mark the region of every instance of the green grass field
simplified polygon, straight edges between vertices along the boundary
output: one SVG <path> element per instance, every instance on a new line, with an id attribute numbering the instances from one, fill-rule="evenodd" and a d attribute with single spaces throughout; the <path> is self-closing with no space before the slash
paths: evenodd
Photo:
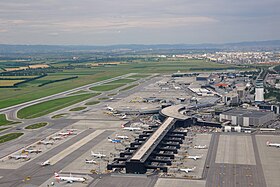
<path id="1" fill-rule="evenodd" d="M 97 101 L 91 101 L 84 104 L 87 105 L 95 105 L 101 102 Z"/>
<path id="2" fill-rule="evenodd" d="M 30 125 L 24 128 L 27 129 L 37 129 L 45 126 L 49 124 L 46 122 L 40 122 L 42 123 L 38 123 Z"/>
<path id="3" fill-rule="evenodd" d="M 90 88 L 90 89 L 94 91 L 98 91 L 100 92 L 113 90 L 120 87 L 124 86 L 126 84 L 103 84 L 105 85 L 97 86 Z"/>
<path id="4" fill-rule="evenodd" d="M 134 60 L 128 63 L 124 63 L 116 66 L 100 66 L 91 68 L 87 68 L 65 69 L 61 72 L 53 73 L 49 73 L 48 76 L 20 85 L 19 88 L 0 88 L 0 108 L 4 108 L 25 102 L 44 97 L 81 86 L 92 83 L 104 80 L 129 73 L 139 73 L 139 75 L 131 76 L 131 78 L 136 78 L 136 79 L 144 77 L 152 73 L 173 73 L 178 71 L 185 72 L 193 71 L 193 68 L 198 68 L 199 71 L 205 71 L 214 69 L 215 68 L 221 68 L 226 69 L 230 67 L 234 67 L 233 65 L 229 65 L 219 64 L 211 62 L 206 62 L 205 60 L 187 59 L 161 59 L 158 61 L 146 61 L 143 59 L 138 60 Z M 44 82 L 51 80 L 61 79 L 64 78 L 72 76 L 79 76 L 78 78 L 61 82 L 58 82 L 38 88 L 38 85 Z M 107 85 L 103 87 L 99 87 L 99 91 L 107 91 L 118 87 L 113 88 Z M 67 66 L 67 63 L 63 64 L 56 64 L 51 61 L 52 65 Z M 98 89 L 96 86 L 93 90 Z M 128 78 L 123 80 L 129 80 Z M 122 84 L 121 82 L 118 83 Z"/>
<path id="5" fill-rule="evenodd" d="M 104 100 L 108 100 L 110 98 L 106 97 L 101 97 L 103 98 L 98 98 L 98 100 L 103 101 Z"/>
<path id="6" fill-rule="evenodd" d="M 40 103 L 38 104 L 27 107 L 20 110 L 19 110 L 17 114 L 19 118 L 24 119 L 28 119 L 40 117 L 42 116 L 58 110 L 72 105 L 80 102 L 90 98 L 94 96 L 94 94 L 83 94 L 81 95 L 69 96 L 69 97 L 57 99 Z"/>
<path id="7" fill-rule="evenodd" d="M 6 119 L 6 115 L 4 114 L 0 114 L 0 126 L 11 125 L 11 124 L 15 124 L 15 122 L 9 121 Z"/>
<path id="8" fill-rule="evenodd" d="M 75 107 L 77 108 L 73 108 L 68 111 L 80 111 L 86 109 L 88 107 Z"/>
<path id="9" fill-rule="evenodd" d="M 3 143 L 10 141 L 19 137 L 23 135 L 25 133 L 10 133 L 8 134 L 7 134 L 0 136 L 0 144 Z"/>

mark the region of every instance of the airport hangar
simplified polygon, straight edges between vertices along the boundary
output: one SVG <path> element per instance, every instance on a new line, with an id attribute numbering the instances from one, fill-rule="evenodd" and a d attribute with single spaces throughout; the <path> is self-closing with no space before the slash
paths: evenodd
<path id="1" fill-rule="evenodd" d="M 135 139 L 135 141 L 130 144 L 130 147 L 127 147 L 124 152 L 121 152 L 119 158 L 114 158 L 114 162 L 107 164 L 107 169 L 109 170 L 125 168 L 127 173 L 140 174 L 146 173 L 148 169 L 158 169 L 167 172 L 168 167 L 166 166 L 171 165 L 174 154 L 178 153 L 178 149 L 180 148 L 180 144 L 182 144 L 188 132 L 182 131 L 178 131 L 177 129 L 182 127 L 185 128 L 195 124 L 200 125 L 206 125 L 220 127 L 222 126 L 218 123 L 206 122 L 200 122 L 195 118 L 191 116 L 183 115 L 194 107 L 187 107 L 183 105 L 172 105 L 174 106 L 167 107 L 163 109 L 159 112 L 161 121 L 164 122 L 160 125 L 149 126 L 153 129 L 151 130 L 146 130 Z M 199 106 L 203 108 L 203 105 Z"/>

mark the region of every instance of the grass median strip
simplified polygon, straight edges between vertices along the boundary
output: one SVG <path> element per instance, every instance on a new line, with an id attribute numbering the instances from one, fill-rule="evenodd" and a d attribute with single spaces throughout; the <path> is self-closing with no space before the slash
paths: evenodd
<path id="1" fill-rule="evenodd" d="M 4 126 L 14 124 L 18 122 L 16 122 L 9 121 L 6 119 L 6 115 L 4 114 L 0 114 L 0 126 Z"/>
<path id="2" fill-rule="evenodd" d="M 49 123 L 45 122 L 40 122 L 42 123 L 38 123 L 30 125 L 24 128 L 27 129 L 37 129 L 45 126 Z"/>
<path id="3" fill-rule="evenodd" d="M 100 103 L 99 101 L 92 101 L 85 103 L 85 105 L 94 105 Z"/>
<path id="4" fill-rule="evenodd" d="M 75 107 L 77 108 L 73 108 L 68 111 L 80 111 L 86 109 L 88 107 Z"/>
<path id="5" fill-rule="evenodd" d="M 11 127 L 7 127 L 5 128 L 0 128 L 0 132 L 10 128 Z"/>
<path id="6" fill-rule="evenodd" d="M 0 136 L 0 144 L 3 143 L 10 141 L 19 137 L 23 135 L 25 133 L 8 133 L 10 134 L 6 134 L 2 136 Z"/>
<path id="7" fill-rule="evenodd" d="M 131 85 L 119 90 L 121 93 L 121 91 L 125 91 L 133 88 L 139 85 L 140 84 L 133 84 L 135 85 Z"/>
<path id="8" fill-rule="evenodd" d="M 69 114 L 65 113 L 61 113 L 63 114 L 58 114 L 51 117 L 52 119 L 56 119 L 64 117 Z"/>
<path id="9" fill-rule="evenodd" d="M 28 119 L 40 117 L 53 112 L 72 105 L 83 101 L 95 96 L 95 94 L 85 94 L 81 95 L 78 95 L 62 98 L 52 100 L 44 102 L 27 107 L 20 110 L 19 110 L 17 114 L 19 118 L 24 119 Z"/>

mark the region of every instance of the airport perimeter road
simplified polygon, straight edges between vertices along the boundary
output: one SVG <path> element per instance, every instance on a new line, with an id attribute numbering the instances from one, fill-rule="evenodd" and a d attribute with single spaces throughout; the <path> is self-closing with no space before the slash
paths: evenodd
<path id="1" fill-rule="evenodd" d="M 43 167 L 42 168 L 39 164 L 42 162 L 59 153 L 76 142 L 80 140 L 94 131 L 95 130 L 88 130 L 69 140 L 55 148 L 44 154 L 31 161 L 18 169 L 13 171 L 9 170 L 9 173 L 4 170 L 0 170 L 0 175 L 5 177 L 0 179 L 0 187 L 5 187 L 9 186 L 13 187 L 20 186 L 38 186 L 42 184 L 54 175 L 54 171 L 58 172 L 71 163 L 76 159 L 81 156 L 81 154 L 89 150 L 96 145 L 101 141 L 111 135 L 114 131 L 106 131 L 96 137 L 84 145 L 80 147 L 68 155 L 63 158 L 57 163 L 54 165 Z M 23 179 L 28 176 L 31 176 L 31 180 L 24 182 Z"/>
<path id="2" fill-rule="evenodd" d="M 98 82 L 93 83 L 76 88 L 66 91 L 62 92 L 52 95 L 42 98 L 27 102 L 9 107 L 1 109 L 0 108 L 0 113 L 4 113 L 7 114 L 7 118 L 10 120 L 18 120 L 18 118 L 16 116 L 17 111 L 23 108 L 36 104 L 47 101 L 55 99 L 64 97 L 68 94 L 76 92 L 82 90 L 88 89 L 94 86 L 98 86 L 107 83 L 117 80 L 121 79 L 126 78 L 135 74 L 136 73 L 130 73 L 128 74 L 116 77 Z"/>

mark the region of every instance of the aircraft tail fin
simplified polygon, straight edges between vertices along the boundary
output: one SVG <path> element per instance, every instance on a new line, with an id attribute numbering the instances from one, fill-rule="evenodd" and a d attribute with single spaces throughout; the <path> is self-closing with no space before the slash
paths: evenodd
<path id="1" fill-rule="evenodd" d="M 59 174 L 55 172 L 54 175 L 55 173 L 55 177 L 59 177 Z"/>

